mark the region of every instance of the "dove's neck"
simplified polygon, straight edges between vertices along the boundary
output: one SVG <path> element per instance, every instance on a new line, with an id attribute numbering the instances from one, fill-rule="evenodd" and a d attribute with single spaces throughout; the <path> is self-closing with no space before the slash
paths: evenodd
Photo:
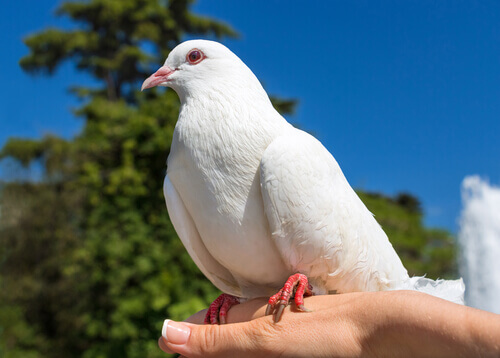
<path id="1" fill-rule="evenodd" d="M 208 151 L 212 149 L 219 150 L 223 147 L 229 147 L 235 152 L 247 152 L 252 150 L 263 151 L 272 140 L 290 126 L 282 116 L 274 109 L 268 96 L 256 78 L 226 81 L 222 78 L 198 84 L 194 82 L 191 88 L 180 95 L 181 103 L 179 118 L 176 126 L 176 130 L 180 140 L 192 147 Z"/>

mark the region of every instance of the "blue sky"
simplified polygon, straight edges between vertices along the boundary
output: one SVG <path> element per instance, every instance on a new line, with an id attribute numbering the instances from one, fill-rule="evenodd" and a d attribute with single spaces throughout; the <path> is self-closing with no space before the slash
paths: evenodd
<path id="1" fill-rule="evenodd" d="M 406 191 L 418 196 L 423 204 L 427 224 L 457 230 L 456 220 L 461 210 L 460 185 L 465 175 L 478 174 L 497 184 L 500 180 L 500 1 L 309 1 L 202 1 L 195 4 L 195 11 L 227 22 L 240 32 L 242 38 L 225 42 L 257 75 L 270 93 L 300 100 L 297 113 L 289 120 L 314 133 L 335 156 L 353 187 L 391 194 Z M 19 0 L 3 4 L 3 15 L 0 21 L 2 83 L 0 99 L 0 146 L 10 136 L 38 137 L 46 133 L 56 133 L 68 138 L 78 132 L 82 122 L 71 115 L 70 109 L 79 103 L 66 91 L 69 85 L 89 82 L 88 78 L 74 70 L 69 64 L 61 67 L 54 77 L 31 77 L 19 70 L 18 59 L 28 52 L 21 40 L 25 35 L 50 25 L 68 27 L 70 21 L 52 16 L 59 2 Z"/>

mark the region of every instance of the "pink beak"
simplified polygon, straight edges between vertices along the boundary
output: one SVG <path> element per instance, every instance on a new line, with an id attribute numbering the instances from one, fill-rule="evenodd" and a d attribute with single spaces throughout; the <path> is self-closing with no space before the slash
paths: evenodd
<path id="1" fill-rule="evenodd" d="M 142 85 L 141 90 L 142 91 L 145 89 L 151 88 L 169 80 L 168 78 L 175 70 L 167 66 L 162 66 L 153 74 L 144 81 Z"/>

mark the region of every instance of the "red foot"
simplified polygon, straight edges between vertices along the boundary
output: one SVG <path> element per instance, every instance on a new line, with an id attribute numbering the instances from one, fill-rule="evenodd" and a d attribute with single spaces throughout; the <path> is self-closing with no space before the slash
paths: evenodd
<path id="1" fill-rule="evenodd" d="M 240 303 L 240 299 L 238 297 L 227 294 L 221 294 L 218 298 L 211 303 L 206 314 L 204 322 L 206 324 L 226 324 L 226 319 L 227 313 L 231 307 Z"/>
<path id="2" fill-rule="evenodd" d="M 312 286 L 308 283 L 308 279 L 305 275 L 297 273 L 289 277 L 281 290 L 277 293 L 269 298 L 267 309 L 265 314 L 268 315 L 275 312 L 274 322 L 278 322 L 282 315 L 284 309 L 289 303 L 292 297 L 292 293 L 294 292 L 294 301 L 297 307 L 301 311 L 309 311 L 304 305 L 303 298 L 312 295 Z"/>

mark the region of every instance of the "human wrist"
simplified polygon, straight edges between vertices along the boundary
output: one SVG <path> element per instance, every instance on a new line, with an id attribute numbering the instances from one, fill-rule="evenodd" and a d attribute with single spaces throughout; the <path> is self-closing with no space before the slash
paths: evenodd
<path id="1" fill-rule="evenodd" d="M 376 357 L 404 356 L 409 357 L 430 357 L 434 356 L 443 357 L 472 356 L 498 356 L 500 349 L 498 343 L 500 336 L 500 319 L 498 315 L 455 304 L 426 294 L 409 291 L 393 291 L 378 297 L 373 302 L 371 310 L 378 310 L 377 317 L 372 317 L 372 326 L 362 343 L 372 355 Z"/>
<path id="2" fill-rule="evenodd" d="M 402 356 L 411 357 L 446 356 L 457 348 L 452 346 L 448 330 L 443 330 L 443 322 L 440 316 L 433 314 L 436 312 L 429 312 L 429 306 L 436 302 L 429 296 L 411 291 L 389 291 L 375 297 L 367 307 L 370 315 L 367 320 L 367 327 L 361 343 L 365 351 L 370 353 L 371 357 L 398 357 Z"/>

